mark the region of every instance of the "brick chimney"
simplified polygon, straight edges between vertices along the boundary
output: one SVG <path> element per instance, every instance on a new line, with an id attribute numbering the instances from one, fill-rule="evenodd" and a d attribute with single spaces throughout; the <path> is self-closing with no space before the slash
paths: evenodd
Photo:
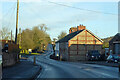
<path id="1" fill-rule="evenodd" d="M 80 24 L 81 25 L 77 26 L 77 30 L 79 31 L 80 30 L 86 29 L 86 26 L 84 26 Z"/>
<path id="2" fill-rule="evenodd" d="M 77 31 L 77 28 L 76 27 L 72 27 L 69 29 L 69 33 L 71 33 Z"/>
<path id="3" fill-rule="evenodd" d="M 71 28 L 69 29 L 69 33 L 72 33 Z"/>

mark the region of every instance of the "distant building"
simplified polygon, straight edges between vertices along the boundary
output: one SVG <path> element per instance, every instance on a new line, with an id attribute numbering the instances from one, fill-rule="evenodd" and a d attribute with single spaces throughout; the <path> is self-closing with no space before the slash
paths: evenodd
<path id="1" fill-rule="evenodd" d="M 63 38 L 56 42 L 56 50 L 55 54 L 56 56 L 59 55 L 60 57 L 61 58 L 65 60 L 71 61 L 84 60 L 86 59 L 86 53 L 90 50 L 98 50 L 101 54 L 103 41 L 99 38 L 93 34 L 93 33 L 86 29 L 86 27 L 82 25 L 78 26 L 76 27 L 78 28 L 73 27 L 75 28 L 70 28 L 69 33 L 71 34 L 69 34 Z"/>
<path id="2" fill-rule="evenodd" d="M 120 55 L 120 33 L 117 33 L 109 42 L 109 48 L 112 52 L 112 54 L 115 54 Z"/>

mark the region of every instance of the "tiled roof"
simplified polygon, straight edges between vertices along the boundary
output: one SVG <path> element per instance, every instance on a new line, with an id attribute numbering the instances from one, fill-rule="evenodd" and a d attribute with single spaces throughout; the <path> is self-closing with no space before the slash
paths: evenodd
<path id="1" fill-rule="evenodd" d="M 120 41 L 120 33 L 118 33 L 108 42 L 119 41 Z"/>
<path id="2" fill-rule="evenodd" d="M 57 41 L 56 43 L 61 42 L 67 42 L 71 39 L 78 34 L 84 30 L 79 30 L 81 31 L 72 32 L 74 33 L 69 34 L 63 38 Z"/>
<path id="3" fill-rule="evenodd" d="M 63 38 L 57 41 L 56 43 L 61 42 L 59 43 L 63 42 L 67 42 L 78 34 L 85 30 L 86 30 L 92 35 L 98 39 L 99 41 L 103 42 L 100 38 L 94 35 L 93 33 L 86 29 L 82 29 L 84 30 L 77 31 L 69 34 Z"/>

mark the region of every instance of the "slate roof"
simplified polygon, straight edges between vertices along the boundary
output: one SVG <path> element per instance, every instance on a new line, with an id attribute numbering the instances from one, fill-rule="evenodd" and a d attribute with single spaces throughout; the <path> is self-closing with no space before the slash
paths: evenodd
<path id="1" fill-rule="evenodd" d="M 59 43 L 63 42 L 67 42 L 78 34 L 85 30 L 86 30 L 92 35 L 98 39 L 99 41 L 103 42 L 100 38 L 94 35 L 93 33 L 86 29 L 82 29 L 84 30 L 77 31 L 70 34 L 69 34 L 63 38 L 57 41 L 56 43 L 58 43 L 59 41 Z M 119 35 L 120 37 L 120 34 Z"/>
<path id="2" fill-rule="evenodd" d="M 114 41 L 120 41 L 120 33 L 118 33 L 109 41 L 110 43 Z"/>
<path id="3" fill-rule="evenodd" d="M 78 34 L 84 30 L 79 30 L 81 31 L 72 32 L 74 33 L 69 34 L 63 38 L 57 41 L 56 43 L 61 42 L 67 42 L 71 39 Z"/>

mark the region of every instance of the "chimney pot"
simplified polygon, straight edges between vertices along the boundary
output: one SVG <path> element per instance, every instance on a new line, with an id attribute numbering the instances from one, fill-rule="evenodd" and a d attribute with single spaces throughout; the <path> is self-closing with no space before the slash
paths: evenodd
<path id="1" fill-rule="evenodd" d="M 86 26 L 83 26 L 83 23 L 81 26 L 81 23 L 79 27 L 78 25 L 77 28 L 78 32 L 80 30 L 86 29 Z"/>

